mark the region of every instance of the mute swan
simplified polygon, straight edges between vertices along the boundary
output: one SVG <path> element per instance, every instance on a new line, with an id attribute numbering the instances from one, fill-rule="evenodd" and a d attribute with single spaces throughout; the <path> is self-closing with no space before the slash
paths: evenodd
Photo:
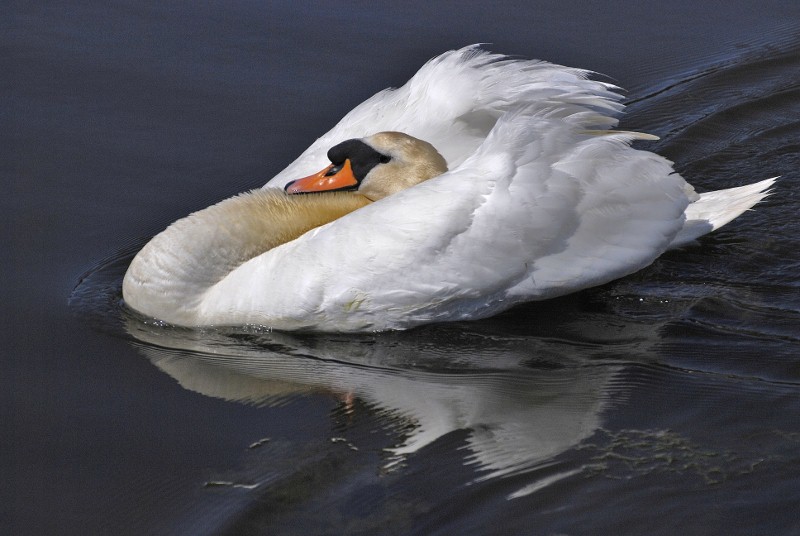
<path id="1" fill-rule="evenodd" d="M 380 92 L 351 111 L 262 189 L 242 194 L 177 221 L 153 239 L 134 258 L 123 280 L 123 299 L 134 310 L 172 324 L 190 326 L 255 324 L 285 330 L 347 331 L 401 329 L 432 322 L 484 318 L 521 302 L 551 298 L 610 281 L 646 267 L 667 249 L 682 245 L 728 222 L 763 199 L 774 180 L 698 195 L 662 156 L 629 147 L 634 139 L 656 139 L 650 135 L 612 130 L 623 107 L 613 85 L 588 79 L 585 71 L 539 61 L 513 60 L 472 47 L 448 52 L 431 60 L 402 88 Z M 304 195 L 291 194 L 320 190 L 343 190 Z"/>

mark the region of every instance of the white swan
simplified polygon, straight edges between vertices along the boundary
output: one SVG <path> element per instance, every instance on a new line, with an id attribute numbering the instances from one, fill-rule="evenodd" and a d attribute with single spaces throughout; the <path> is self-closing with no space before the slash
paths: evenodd
<path id="1" fill-rule="evenodd" d="M 380 92 L 354 109 L 263 188 L 227 200 L 174 223 L 145 246 L 131 263 L 123 282 L 124 302 L 139 312 L 173 324 L 189 326 L 255 324 L 273 328 L 342 331 L 400 329 L 431 322 L 488 317 L 521 302 L 555 297 L 612 280 L 644 268 L 669 248 L 685 244 L 731 220 L 761 200 L 775 179 L 698 196 L 664 157 L 629 147 L 633 139 L 655 139 L 649 135 L 612 130 L 623 107 L 613 85 L 587 79 L 587 72 L 539 61 L 513 60 L 471 46 L 433 58 L 402 88 Z M 308 189 L 350 189 L 311 195 L 286 195 L 284 187 L 291 193 Z M 323 167 L 316 175 L 288 184 Z"/>

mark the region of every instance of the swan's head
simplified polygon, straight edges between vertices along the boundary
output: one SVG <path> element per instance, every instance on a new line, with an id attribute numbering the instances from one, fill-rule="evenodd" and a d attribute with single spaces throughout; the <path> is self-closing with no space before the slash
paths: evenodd
<path id="1" fill-rule="evenodd" d="M 430 143 L 399 132 L 381 132 L 364 138 L 347 140 L 331 148 L 327 155 L 332 164 L 316 174 L 287 183 L 285 191 L 290 194 L 344 190 L 355 191 L 374 201 L 398 192 L 448 171 L 446 161 Z"/>

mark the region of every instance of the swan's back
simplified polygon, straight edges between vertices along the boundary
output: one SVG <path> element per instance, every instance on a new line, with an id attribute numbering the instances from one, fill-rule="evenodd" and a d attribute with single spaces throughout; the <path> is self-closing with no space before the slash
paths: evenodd
<path id="1" fill-rule="evenodd" d="M 363 137 L 382 131 L 400 131 L 429 142 L 443 155 L 451 169 L 457 167 L 477 149 L 503 114 L 512 109 L 527 106 L 542 108 L 573 105 L 579 108 L 601 111 L 593 128 L 606 129 L 618 124 L 612 116 L 622 110 L 621 96 L 613 90 L 615 86 L 587 78 L 589 71 L 561 66 L 538 60 L 516 60 L 482 50 L 477 45 L 447 52 L 430 60 L 403 87 L 381 91 L 352 110 L 331 130 L 319 138 L 298 158 L 269 182 L 269 187 L 282 187 L 290 181 L 309 174 L 325 165 L 327 149 L 344 140 Z"/>

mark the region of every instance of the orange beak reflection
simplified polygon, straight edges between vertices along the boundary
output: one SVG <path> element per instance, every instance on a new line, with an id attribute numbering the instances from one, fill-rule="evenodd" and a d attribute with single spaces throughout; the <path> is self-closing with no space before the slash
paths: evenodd
<path id="1" fill-rule="evenodd" d="M 348 189 L 353 189 L 358 186 L 358 182 L 354 176 L 352 170 L 350 161 L 348 158 L 341 166 L 331 165 L 317 173 L 310 176 L 292 181 L 285 186 L 285 191 L 290 194 L 306 193 Z"/>

